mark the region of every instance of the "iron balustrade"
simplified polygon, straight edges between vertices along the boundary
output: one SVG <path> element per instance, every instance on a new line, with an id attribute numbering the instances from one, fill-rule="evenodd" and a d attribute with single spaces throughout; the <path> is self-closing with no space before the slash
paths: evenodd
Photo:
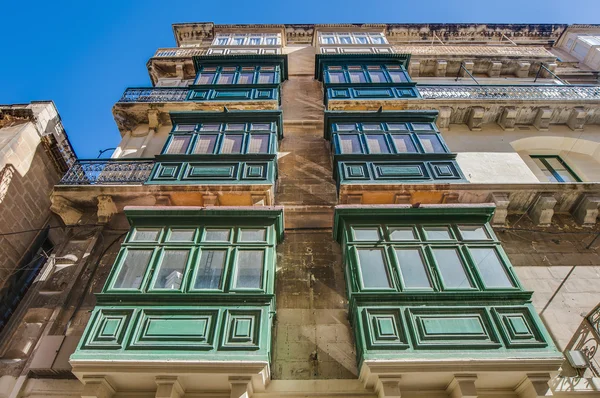
<path id="1" fill-rule="evenodd" d="M 530 85 L 418 85 L 417 88 L 423 99 L 457 99 L 480 100 L 490 99 L 495 100 L 600 100 L 600 86 L 545 85 L 538 85 L 534 86 Z"/>
<path id="2" fill-rule="evenodd" d="M 120 102 L 138 102 L 149 103 L 172 102 L 182 102 L 186 100 L 189 90 L 186 88 L 178 88 L 166 87 L 162 88 L 128 88 L 123 94 L 119 101 Z"/>
<path id="3" fill-rule="evenodd" d="M 153 159 L 81 159 L 76 161 L 63 177 L 58 185 L 86 185 L 143 184 L 148 178 L 155 163 Z"/>

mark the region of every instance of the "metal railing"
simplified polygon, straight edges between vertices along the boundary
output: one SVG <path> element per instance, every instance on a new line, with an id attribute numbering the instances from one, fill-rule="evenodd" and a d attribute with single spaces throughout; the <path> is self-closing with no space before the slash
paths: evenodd
<path id="1" fill-rule="evenodd" d="M 206 50 L 199 48 L 159 48 L 156 52 L 153 57 L 155 58 L 160 57 L 190 57 L 204 54 Z"/>
<path id="2" fill-rule="evenodd" d="M 59 185 L 106 185 L 141 184 L 145 182 L 149 177 L 155 161 L 151 159 L 81 159 L 76 161 L 60 180 Z"/>
<path id="3" fill-rule="evenodd" d="M 418 85 L 417 88 L 423 99 L 458 99 L 481 100 L 489 99 L 510 100 L 600 100 L 600 86 L 545 85 L 538 85 L 534 86 L 530 85 Z"/>
<path id="4" fill-rule="evenodd" d="M 146 103 L 169 102 L 182 102 L 186 100 L 189 90 L 186 88 L 159 87 L 155 88 L 128 88 L 123 94 L 119 101 L 120 102 L 141 102 Z"/>

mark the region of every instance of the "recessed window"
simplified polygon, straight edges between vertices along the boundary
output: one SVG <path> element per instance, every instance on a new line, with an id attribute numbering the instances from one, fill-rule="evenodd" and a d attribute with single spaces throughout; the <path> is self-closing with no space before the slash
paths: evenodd
<path id="1" fill-rule="evenodd" d="M 363 286 L 366 288 L 390 288 L 391 286 L 390 280 L 385 262 L 383 249 L 362 248 L 357 250 L 359 263 L 361 271 Z"/>
<path id="2" fill-rule="evenodd" d="M 120 267 L 119 273 L 112 288 L 119 289 L 140 289 L 145 273 L 150 261 L 153 251 L 154 250 L 148 249 L 144 250 L 128 249 Z"/>
<path id="3" fill-rule="evenodd" d="M 162 255 L 158 269 L 158 273 L 151 288 L 157 289 L 179 290 L 181 286 L 184 272 L 189 256 L 189 250 L 165 250 Z"/>
<path id="4" fill-rule="evenodd" d="M 426 234 L 427 240 L 453 240 L 453 237 L 448 227 L 444 226 L 427 226 L 423 228 Z"/>
<path id="5" fill-rule="evenodd" d="M 559 156 L 531 156 L 531 157 L 535 163 L 545 175 L 549 182 L 579 182 L 581 181 L 577 175 L 573 172 Z"/>
<path id="6" fill-rule="evenodd" d="M 262 287 L 263 264 L 264 256 L 264 250 L 239 250 L 237 258 L 236 276 L 234 286 L 236 288 L 246 289 L 251 288 L 257 289 Z"/>
<path id="7" fill-rule="evenodd" d="M 461 289 L 472 288 L 473 286 L 468 276 L 464 265 L 457 250 L 453 248 L 438 248 L 432 250 L 445 287 L 452 289 Z"/>
<path id="8" fill-rule="evenodd" d="M 201 253 L 199 265 L 196 274 L 193 286 L 193 289 L 220 289 L 222 285 L 222 278 L 226 263 L 227 251 L 225 250 L 219 250 L 203 249 Z"/>
<path id="9" fill-rule="evenodd" d="M 487 288 L 510 288 L 514 287 L 512 282 L 495 249 L 491 248 L 471 248 L 469 249 L 476 267 L 484 283 Z"/>
<path id="10" fill-rule="evenodd" d="M 405 288 L 412 289 L 410 288 L 419 289 L 431 289 L 431 283 L 422 254 L 420 249 L 398 249 L 395 250 L 402 279 Z"/>

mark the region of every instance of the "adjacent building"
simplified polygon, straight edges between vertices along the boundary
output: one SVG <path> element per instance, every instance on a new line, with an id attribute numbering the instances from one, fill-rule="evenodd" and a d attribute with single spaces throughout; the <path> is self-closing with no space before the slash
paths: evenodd
<path id="1" fill-rule="evenodd" d="M 43 277 L 27 295 L 11 333 L 3 340 L 0 384 L 7 397 L 316 397 L 490 397 L 600 396 L 600 368 L 595 357 L 599 341 L 600 231 L 597 221 L 600 202 L 600 26 L 454 24 L 215 25 L 211 23 L 173 24 L 177 48 L 159 48 L 147 63 L 151 85 L 127 89 L 112 109 L 122 139 L 111 159 L 77 159 L 53 189 L 51 209 L 65 225 L 65 239 L 54 248 L 54 261 L 43 268 Z"/>

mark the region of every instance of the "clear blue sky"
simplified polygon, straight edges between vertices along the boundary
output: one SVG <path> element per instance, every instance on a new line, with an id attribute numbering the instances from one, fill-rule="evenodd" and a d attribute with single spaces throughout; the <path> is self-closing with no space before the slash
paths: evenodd
<path id="1" fill-rule="evenodd" d="M 97 157 L 98 150 L 118 145 L 120 137 L 111 113 L 112 106 L 127 87 L 150 86 L 150 81 L 145 64 L 158 47 L 175 47 L 171 23 L 210 21 L 217 23 L 400 23 L 423 22 L 447 23 L 468 22 L 511 23 L 600 23 L 600 0 L 503 0 L 455 1 L 359 0 L 227 1 L 217 0 L 177 1 L 88 0 L 70 1 L 7 0 L 2 3 L 0 30 L 0 104 L 25 103 L 34 100 L 54 100 L 79 158 Z"/>

